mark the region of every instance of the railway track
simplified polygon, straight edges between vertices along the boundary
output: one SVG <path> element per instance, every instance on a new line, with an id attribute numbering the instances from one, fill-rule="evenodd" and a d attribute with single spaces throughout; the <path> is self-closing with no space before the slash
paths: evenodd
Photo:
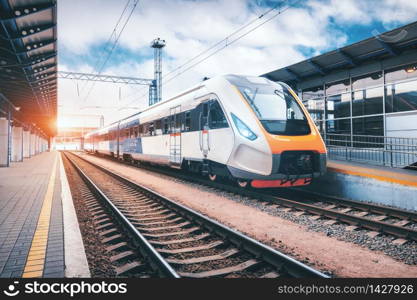
<path id="1" fill-rule="evenodd" d="M 417 241 L 417 213 L 385 206 L 378 205 L 369 203 L 331 197 L 321 195 L 299 190 L 285 191 L 279 191 L 275 189 L 259 191 L 252 189 L 243 189 L 233 185 L 232 183 L 227 184 L 218 182 L 213 182 L 205 178 L 182 172 L 175 171 L 168 169 L 147 165 L 124 162 L 129 165 L 139 166 L 141 168 L 187 181 L 192 182 L 219 189 L 229 192 L 256 199 L 287 208 L 287 209 L 296 211 L 300 214 L 309 214 L 313 218 L 328 218 L 328 224 L 333 224 L 337 222 L 349 225 L 349 230 L 366 229 L 370 231 L 368 234 L 372 237 L 381 234 L 386 234 L 396 237 L 395 244 L 402 244 L 410 240 Z"/>
<path id="2" fill-rule="evenodd" d="M 63 155 L 63 161 L 71 188 L 74 200 L 81 202 L 80 209 L 83 210 L 83 215 L 78 215 L 79 223 L 84 223 L 81 229 L 85 237 L 84 242 L 86 247 L 90 270 L 93 276 L 125 277 L 133 277 L 146 278 L 158 276 L 165 277 L 170 277 L 171 273 L 167 272 L 162 268 L 149 264 L 145 257 L 150 254 L 139 251 L 137 249 L 143 249 L 141 237 L 137 235 L 131 225 L 97 188 L 93 182 L 88 178 L 84 172 L 69 160 L 67 156 Z"/>
<path id="3" fill-rule="evenodd" d="M 191 278 L 224 277 L 270 278 L 283 277 L 329 277 L 324 274 L 244 235 L 158 194 L 123 177 L 90 162 L 74 154 L 65 152 L 64 155 L 81 176 L 88 187 L 103 204 L 112 216 L 112 219 L 99 209 L 97 203 L 91 202 L 99 218 L 109 225 L 107 229 L 103 228 L 108 235 L 106 239 L 114 242 L 113 248 L 120 243 L 129 243 L 134 245 L 130 250 L 125 251 L 138 252 L 140 257 L 125 261 L 124 265 L 118 267 L 118 270 L 126 270 L 134 261 L 138 265 L 134 268 L 140 270 L 139 265 L 148 266 L 154 274 L 165 277 L 187 277 Z M 121 232 L 110 224 L 117 223 L 122 230 Z M 121 242 L 124 236 L 129 236 L 130 242 Z M 114 255 L 120 257 L 125 256 L 123 251 Z"/>

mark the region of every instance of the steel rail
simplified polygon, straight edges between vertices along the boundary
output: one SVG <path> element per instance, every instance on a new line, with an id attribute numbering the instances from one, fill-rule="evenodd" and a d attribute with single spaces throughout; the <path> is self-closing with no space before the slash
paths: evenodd
<path id="1" fill-rule="evenodd" d="M 321 201 L 324 202 L 352 208 L 373 213 L 384 214 L 388 216 L 394 217 L 405 220 L 409 220 L 417 223 L 417 213 L 415 212 L 409 211 L 402 209 L 384 206 L 376 204 L 345 199 L 337 197 L 331 197 L 324 195 L 320 193 L 309 191 L 304 191 L 298 188 L 294 188 L 294 191 L 301 194 L 308 195 L 312 195 L 316 197 L 322 197 L 323 199 L 318 198 L 317 201 Z"/>

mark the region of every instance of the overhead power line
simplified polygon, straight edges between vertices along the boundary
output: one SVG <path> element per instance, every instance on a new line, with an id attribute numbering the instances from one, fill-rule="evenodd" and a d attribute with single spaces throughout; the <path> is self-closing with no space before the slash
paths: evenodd
<path id="1" fill-rule="evenodd" d="M 167 77 L 171 74 L 174 73 L 193 61 L 200 57 L 211 50 L 217 48 L 215 47 L 222 45 L 224 42 L 227 46 L 229 39 L 243 30 L 261 19 L 270 13 L 278 8 L 282 3 L 281 1 L 280 3 L 269 9 L 250 21 L 239 28 L 221 40 L 198 54 L 185 62 L 181 65 L 175 68 L 171 71 L 164 75 L 163 77 Z"/>
<path id="2" fill-rule="evenodd" d="M 103 63 L 99 69 L 96 75 L 100 75 L 111 56 L 114 50 L 118 44 L 118 42 L 132 15 L 139 2 L 139 0 L 134 0 L 133 6 L 127 18 L 122 27 L 120 32 L 117 34 L 114 42 Z M 95 81 L 93 83 L 84 99 L 84 101 L 86 101 L 95 85 Z"/>
<path id="3" fill-rule="evenodd" d="M 166 74 L 163 78 L 165 78 L 171 74 L 175 73 L 177 70 L 182 70 L 164 81 L 163 82 L 164 85 L 171 81 L 203 62 L 241 39 L 272 20 L 286 11 L 301 1 L 302 0 L 297 0 L 280 10 L 276 10 L 284 3 L 289 1 L 284 1 L 267 10 L 256 18 L 245 24 L 221 40 L 195 56 L 183 64 L 177 67 L 172 71 Z M 147 95 L 147 93 L 145 93 L 140 96 L 127 104 L 126 106 L 132 105 L 130 104 L 141 99 Z M 276 12 L 269 17 L 270 18 L 265 19 L 266 16 L 274 11 Z M 239 35 L 238 33 L 249 27 L 250 28 Z M 262 22 L 258 23 L 256 22 L 262 19 Z M 196 60 L 201 57 L 203 57 L 200 60 Z M 195 62 L 190 65 L 188 65 L 192 62 Z M 254 25 L 253 27 L 249 26 Z"/>
<path id="4" fill-rule="evenodd" d="M 108 46 L 109 46 L 111 41 L 113 37 L 116 33 L 118 27 L 131 1 L 132 0 L 127 0 L 127 1 L 120 16 L 115 25 L 109 37 L 104 45 L 104 51 L 107 51 Z M 97 59 L 94 64 L 93 70 L 96 70 L 100 63 L 102 58 L 102 56 L 98 56 Z M 82 86 L 81 91 L 82 93 L 88 84 L 88 82 L 87 82 Z"/>
<path id="5" fill-rule="evenodd" d="M 292 7 L 289 5 L 281 10 L 276 11 L 276 13 L 271 16 L 247 31 L 244 32 L 234 38 L 235 34 L 240 32 L 249 26 L 242 27 L 241 30 L 236 31 L 228 36 L 219 43 L 218 44 L 223 44 L 223 45 L 211 53 L 210 53 L 194 63 L 188 66 L 184 69 L 177 73 L 172 77 L 162 82 L 165 84 L 171 81 L 201 63 L 205 61 L 219 52 L 223 50 L 236 42 L 275 18 L 286 11 Z M 261 15 L 257 20 L 261 19 L 272 11 L 277 9 L 279 5 L 278 5 L 273 8 L 269 10 L 265 13 Z M 182 66 L 188 65 L 188 63 L 195 60 L 203 55 L 198 55 L 191 60 Z M 302 0 L 297 0 L 291 5 L 295 5 Z M 211 47 L 212 50 L 215 47 Z M 208 51 L 203 52 L 207 53 Z"/>

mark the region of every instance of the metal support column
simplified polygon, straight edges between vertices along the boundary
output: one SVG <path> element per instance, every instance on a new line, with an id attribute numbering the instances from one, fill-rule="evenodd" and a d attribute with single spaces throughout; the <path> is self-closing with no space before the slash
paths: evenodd
<path id="1" fill-rule="evenodd" d="M 12 112 L 11 110 L 12 108 L 10 104 L 8 106 L 8 119 L 7 138 L 8 142 L 7 149 L 7 161 L 6 166 L 9 167 L 10 165 L 11 159 L 12 135 L 11 128 Z"/>
<path id="2" fill-rule="evenodd" d="M 165 40 L 162 40 L 160 38 L 154 39 L 151 44 L 151 47 L 154 48 L 154 75 L 155 87 L 153 91 L 151 87 L 152 93 L 152 98 L 150 103 L 149 104 L 151 105 L 159 102 L 162 98 L 162 67 L 161 62 L 162 52 L 162 48 L 166 46 Z M 154 83 L 151 84 L 154 85 Z"/>

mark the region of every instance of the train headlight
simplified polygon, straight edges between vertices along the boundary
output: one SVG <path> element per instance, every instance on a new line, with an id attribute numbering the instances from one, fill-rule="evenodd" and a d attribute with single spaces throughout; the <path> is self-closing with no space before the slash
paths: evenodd
<path id="1" fill-rule="evenodd" d="M 244 137 L 252 141 L 256 139 L 257 137 L 257 135 L 251 131 L 249 127 L 242 121 L 236 116 L 232 113 L 231 115 L 234 123 L 236 126 L 240 134 Z"/>

